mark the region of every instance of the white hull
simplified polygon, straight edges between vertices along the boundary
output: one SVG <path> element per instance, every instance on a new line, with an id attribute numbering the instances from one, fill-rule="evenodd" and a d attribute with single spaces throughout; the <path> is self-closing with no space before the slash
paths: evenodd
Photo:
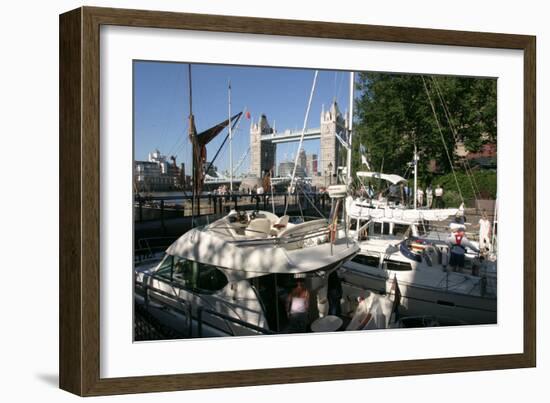
<path id="1" fill-rule="evenodd" d="M 444 283 L 439 287 L 433 287 L 408 281 L 395 272 L 382 271 L 378 274 L 358 269 L 350 269 L 351 263 L 341 270 L 343 279 L 360 287 L 384 294 L 395 294 L 392 288 L 394 281 L 394 273 L 396 275 L 401 295 L 401 302 L 400 313 L 407 316 L 416 316 L 429 315 L 450 318 L 470 324 L 491 324 L 497 322 L 497 302 L 494 296 L 469 295 L 464 293 L 447 290 Z M 460 276 L 464 278 L 469 276 L 450 272 L 451 277 Z"/>

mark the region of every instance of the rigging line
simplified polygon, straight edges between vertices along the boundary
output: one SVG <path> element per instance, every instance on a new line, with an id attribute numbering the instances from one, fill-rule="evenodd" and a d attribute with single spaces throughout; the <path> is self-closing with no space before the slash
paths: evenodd
<path id="1" fill-rule="evenodd" d="M 443 134 L 436 112 L 433 102 L 431 97 L 425 80 L 422 74 L 422 79 L 425 90 L 428 97 L 429 102 L 434 115 L 435 120 L 438 128 L 439 133 L 447 155 L 455 181 L 462 203 L 464 203 L 464 199 L 460 188 L 456 174 L 450 154 L 446 143 Z"/>
<path id="2" fill-rule="evenodd" d="M 290 183 L 289 189 L 289 193 L 292 188 L 295 178 L 296 170 L 301 149 L 302 149 L 308 119 L 312 101 L 316 85 L 318 74 L 318 70 L 315 70 L 312 87 L 311 90 L 304 120 L 301 136 L 297 151 Z M 285 206 L 284 214 L 285 216 L 287 211 L 288 205 L 288 197 L 287 202 Z"/>
<path id="3" fill-rule="evenodd" d="M 173 154 L 174 150 L 180 147 L 182 143 L 182 140 L 185 140 L 185 133 L 183 136 L 179 136 L 179 134 L 171 147 L 165 150 L 167 156 Z M 186 123 L 185 130 L 186 131 L 188 131 L 188 127 Z"/>
<path id="4" fill-rule="evenodd" d="M 448 108 L 447 104 L 444 99 L 438 83 L 433 76 L 432 81 L 434 82 L 436 90 L 439 96 L 448 121 L 454 136 L 456 142 L 457 142 L 458 136 L 456 128 L 452 122 Z M 463 164 L 472 186 L 476 200 L 481 198 L 481 194 L 475 177 L 472 172 L 472 169 L 467 159 L 463 159 Z"/>
<path id="5" fill-rule="evenodd" d="M 432 76 L 431 78 L 435 89 L 441 103 L 447 120 L 451 129 L 455 142 L 456 144 L 458 141 L 458 133 L 455 126 L 452 122 L 449 109 L 447 104 L 443 97 L 442 92 L 436 79 Z M 467 159 L 463 159 L 462 162 L 471 185 L 475 197 L 478 201 L 478 195 L 481 199 L 481 194 L 478 187 L 470 165 Z"/>
<path id="6" fill-rule="evenodd" d="M 314 202 L 309 198 L 307 194 L 302 190 L 303 195 L 305 196 L 306 200 L 308 200 L 312 206 L 316 211 L 322 218 L 326 218 L 322 212 L 316 207 Z"/>
<path id="7" fill-rule="evenodd" d="M 167 74 L 164 86 L 163 92 L 166 93 L 169 91 L 168 86 L 171 86 L 172 94 L 172 99 L 176 98 L 179 90 L 179 86 L 169 83 L 173 82 L 177 82 L 177 76 L 179 70 L 174 70 L 174 76 L 170 79 Z M 167 123 L 170 115 L 168 108 L 164 108 L 163 111 L 164 112 L 162 122 L 165 124 L 164 129 L 161 133 L 160 138 L 158 142 L 162 150 L 165 147 L 168 137 Z M 175 110 L 177 106 L 176 102 L 171 103 L 172 109 L 170 112 L 177 113 L 178 115 L 179 109 Z"/>
<path id="8" fill-rule="evenodd" d="M 238 165 L 234 168 L 233 172 L 234 176 L 243 163 L 248 155 L 250 151 L 250 145 L 247 150 L 245 152 L 241 157 L 237 164 Z"/>
<path id="9" fill-rule="evenodd" d="M 241 131 L 240 128 L 241 119 L 239 118 L 236 123 L 237 124 L 232 125 L 231 129 L 232 135 L 231 133 L 232 141 L 235 139 L 236 134 Z M 242 112 L 242 116 L 246 116 L 247 110 L 248 112 L 247 107 L 245 107 Z M 232 176 L 236 176 L 235 175 L 237 168 L 233 168 Z M 229 153 L 229 149 L 227 149 L 227 154 Z M 227 171 L 231 172 L 231 168 Z"/>
<path id="10" fill-rule="evenodd" d="M 176 155 L 180 151 L 182 147 L 186 145 L 188 140 L 187 136 L 184 135 L 180 137 L 179 138 L 174 145 L 167 154 L 168 155 Z M 184 132 L 188 131 L 188 122 L 186 122 Z"/>
<path id="11" fill-rule="evenodd" d="M 305 219 L 301 205 L 299 191 L 298 193 L 299 185 L 297 182 L 296 193 L 296 197 L 299 209 L 300 209 L 300 214 L 302 218 L 302 219 L 305 223 Z"/>
<path id="12" fill-rule="evenodd" d="M 228 133 L 220 146 L 217 151 L 215 155 L 206 170 L 205 173 L 209 172 L 219 154 L 223 148 L 224 144 L 225 144 L 229 137 L 229 131 Z M 228 128 L 230 123 L 231 125 L 231 131 L 235 127 L 239 120 L 242 115 L 242 111 L 241 114 L 237 117 L 237 121 L 233 122 L 229 122 L 228 126 Z"/>

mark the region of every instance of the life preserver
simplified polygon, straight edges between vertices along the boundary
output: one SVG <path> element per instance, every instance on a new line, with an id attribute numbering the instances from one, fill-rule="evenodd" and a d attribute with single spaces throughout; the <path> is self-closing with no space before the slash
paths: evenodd
<path id="1" fill-rule="evenodd" d="M 464 236 L 464 233 L 462 232 L 456 232 L 455 235 L 455 239 L 456 245 L 461 246 L 461 243 Z"/>
<path id="2" fill-rule="evenodd" d="M 410 259 L 419 262 L 423 261 L 422 260 L 421 255 L 418 254 L 409 249 L 404 241 L 399 244 L 400 251 L 402 255 Z"/>

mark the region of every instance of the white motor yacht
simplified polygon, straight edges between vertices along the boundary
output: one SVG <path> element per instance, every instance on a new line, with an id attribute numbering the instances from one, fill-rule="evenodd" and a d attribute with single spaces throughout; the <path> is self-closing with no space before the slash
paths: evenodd
<path id="1" fill-rule="evenodd" d="M 151 314 L 158 313 L 157 318 L 174 329 L 190 323 L 200 336 L 237 336 L 288 332 L 288 321 L 286 307 L 287 296 L 294 286 L 297 278 L 302 278 L 310 294 L 309 324 L 328 316 L 329 276 L 359 251 L 358 243 L 347 237 L 343 226 L 335 227 L 336 220 L 319 219 L 293 224 L 287 216 L 279 217 L 267 211 L 231 211 L 228 215 L 202 228 L 194 228 L 180 237 L 167 249 L 164 258 L 155 266 L 136 267 L 136 302 L 148 307 Z M 392 303 L 387 297 L 371 296 L 369 291 L 341 282 L 342 292 L 339 330 L 352 330 L 385 327 L 389 324 Z M 360 317 L 369 320 L 351 321 L 359 305 L 363 314 L 366 299 L 377 313 Z M 313 328 L 325 329 L 328 322 L 318 323 Z M 338 323 L 332 314 L 331 323 Z"/>
<path id="2" fill-rule="evenodd" d="M 361 250 L 354 258 L 342 266 L 341 275 L 345 280 L 358 286 L 383 294 L 395 293 L 394 281 L 398 283 L 401 300 L 401 313 L 408 316 L 432 315 L 448 318 L 470 324 L 483 324 L 496 323 L 497 316 L 496 301 L 497 282 L 496 261 L 482 257 L 474 251 L 467 248 L 465 256 L 465 268 L 460 272 L 454 272 L 449 265 L 450 247 L 445 239 L 439 240 L 421 235 L 418 221 L 401 218 L 384 216 L 371 219 L 362 218 L 353 223 L 355 230 L 351 232 L 359 242 Z"/>

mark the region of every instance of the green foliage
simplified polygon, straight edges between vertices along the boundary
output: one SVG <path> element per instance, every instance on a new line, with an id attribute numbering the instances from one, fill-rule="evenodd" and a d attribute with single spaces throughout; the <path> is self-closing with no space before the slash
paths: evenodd
<path id="1" fill-rule="evenodd" d="M 458 183 L 464 199 L 468 205 L 473 205 L 472 201 L 475 200 L 474 188 L 479 191 L 478 198 L 485 199 L 496 199 L 497 185 L 497 176 L 495 171 L 473 171 L 471 177 L 462 172 L 456 173 Z M 431 183 L 434 189 L 438 184 L 442 186 L 444 190 L 444 202 L 448 196 L 448 206 L 458 206 L 460 203 L 460 198 L 455 179 L 452 173 L 440 177 L 434 178 Z M 458 199 L 458 204 L 453 201 L 456 196 Z"/>
<path id="2" fill-rule="evenodd" d="M 458 162 L 455 151 L 456 140 L 462 142 L 468 151 L 477 152 L 485 142 L 496 142 L 496 80 L 459 77 L 440 77 L 378 73 L 360 73 L 357 86 L 362 95 L 356 102 L 356 118 L 354 145 L 354 170 L 364 169 L 361 165 L 361 158 L 358 150 L 360 142 L 367 146 L 371 169 L 400 174 L 404 173 L 408 163 L 412 160 L 414 145 L 416 144 L 421 162 L 418 167 L 420 176 L 429 175 L 428 162 L 434 158 L 440 172 L 444 174 L 451 172 L 451 163 L 447 155 L 448 150 L 453 166 Z M 434 112 L 430 100 L 433 104 Z"/>
<path id="3" fill-rule="evenodd" d="M 444 192 L 443 199 L 443 201 L 445 208 L 459 207 L 462 202 L 461 197 L 460 199 L 460 194 L 456 191 L 451 190 L 451 191 Z"/>

